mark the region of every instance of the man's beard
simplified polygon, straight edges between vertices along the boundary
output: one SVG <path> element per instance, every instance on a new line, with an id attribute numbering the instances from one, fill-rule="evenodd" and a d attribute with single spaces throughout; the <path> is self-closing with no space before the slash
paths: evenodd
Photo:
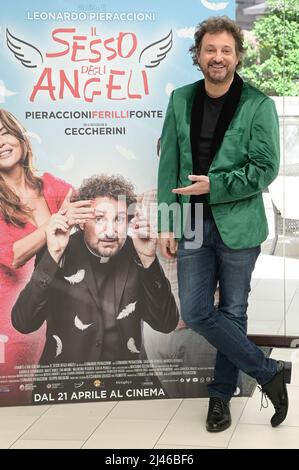
<path id="1" fill-rule="evenodd" d="M 203 72 L 204 76 L 212 83 L 217 85 L 218 84 L 223 84 L 227 83 L 231 81 L 235 73 L 235 69 L 233 69 L 229 70 L 228 68 L 224 66 L 223 68 L 219 69 L 219 72 L 215 71 L 216 70 L 211 69 L 211 65 L 208 65 L 207 70 Z M 225 74 L 222 73 L 225 72 Z"/>
<path id="2" fill-rule="evenodd" d="M 111 246 L 107 246 L 103 245 L 103 242 L 109 242 L 110 240 L 108 239 L 99 240 L 95 247 L 89 247 L 93 253 L 97 256 L 104 257 L 111 257 L 117 255 L 123 247 L 124 243 L 125 243 L 125 239 L 111 239 L 111 243 L 112 245 Z"/>

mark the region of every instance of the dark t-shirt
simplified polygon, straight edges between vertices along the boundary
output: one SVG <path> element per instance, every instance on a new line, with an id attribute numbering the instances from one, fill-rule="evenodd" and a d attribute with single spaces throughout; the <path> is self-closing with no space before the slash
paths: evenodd
<path id="1" fill-rule="evenodd" d="M 198 137 L 196 150 L 193 153 L 193 170 L 195 175 L 207 175 L 214 156 L 211 153 L 212 143 L 215 130 L 226 96 L 226 94 L 218 98 L 212 98 L 205 94 L 203 116 L 201 129 Z M 196 203 L 203 203 L 203 218 L 212 218 L 212 213 L 210 207 L 205 201 L 205 195 L 201 195 L 199 196 L 191 196 L 192 212 L 192 217 L 193 219 L 195 214 L 194 205 Z"/>

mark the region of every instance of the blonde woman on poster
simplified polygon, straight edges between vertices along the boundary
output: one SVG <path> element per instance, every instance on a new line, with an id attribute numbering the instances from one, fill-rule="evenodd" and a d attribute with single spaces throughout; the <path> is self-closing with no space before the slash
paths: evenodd
<path id="1" fill-rule="evenodd" d="M 61 209 L 63 203 L 68 216 L 68 221 L 71 225 L 77 220 L 84 220 L 92 215 L 92 209 L 88 208 L 88 200 L 81 204 L 70 203 L 71 185 L 55 177 L 49 173 L 45 173 L 40 177 L 34 172 L 32 147 L 26 131 L 13 115 L 2 108 L 0 114 L 0 296 L 1 300 L 0 313 L 0 334 L 5 340 L 1 341 L 0 370 L 0 377 L 15 374 L 15 366 L 37 364 L 43 345 L 43 336 L 41 332 L 35 332 L 28 336 L 22 335 L 14 329 L 11 323 L 11 309 L 19 293 L 29 279 L 33 269 L 35 254 L 45 246 L 46 238 L 45 232 L 52 216 Z M 2 393 L 0 397 L 0 404 L 13 403 L 14 399 L 13 385 L 7 385 L 7 393 Z"/>

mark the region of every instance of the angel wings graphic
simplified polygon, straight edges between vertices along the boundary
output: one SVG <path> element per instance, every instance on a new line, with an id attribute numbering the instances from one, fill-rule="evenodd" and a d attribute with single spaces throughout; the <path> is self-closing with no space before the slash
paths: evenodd
<path id="1" fill-rule="evenodd" d="M 19 60 L 22 64 L 24 66 L 28 68 L 35 68 L 39 66 L 43 62 L 43 58 L 42 54 L 38 48 L 29 43 L 22 40 L 11 34 L 7 28 L 6 30 L 6 39 L 7 45 L 11 52 L 14 54 L 15 58 Z"/>
<path id="2" fill-rule="evenodd" d="M 7 28 L 6 31 L 6 40 L 8 48 L 13 54 L 16 59 L 20 61 L 23 66 L 29 68 L 35 68 L 39 66 L 43 63 L 43 54 L 39 49 L 32 44 L 21 39 L 12 34 Z M 171 29 L 168 35 L 144 48 L 140 54 L 139 59 L 139 63 L 146 68 L 154 68 L 160 65 L 160 64 L 166 57 L 173 46 L 173 34 Z"/>
<path id="3" fill-rule="evenodd" d="M 168 53 L 171 49 L 173 45 L 173 34 L 171 30 L 167 36 L 158 41 L 151 44 L 144 49 L 141 53 L 139 59 L 140 64 L 147 68 L 152 68 L 156 67 L 160 64 L 162 60 L 164 60 Z"/>

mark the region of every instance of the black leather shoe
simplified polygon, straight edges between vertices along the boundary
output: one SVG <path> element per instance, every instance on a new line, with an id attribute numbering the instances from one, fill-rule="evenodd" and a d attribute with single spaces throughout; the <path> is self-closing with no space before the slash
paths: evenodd
<path id="1" fill-rule="evenodd" d="M 262 392 L 265 393 L 272 403 L 275 409 L 275 413 L 271 419 L 271 423 L 272 427 L 276 427 L 283 422 L 287 415 L 288 409 L 288 396 L 286 384 L 290 384 L 291 380 L 292 363 L 290 362 L 278 361 L 277 366 L 277 372 L 271 380 L 262 386 Z"/>
<path id="2" fill-rule="evenodd" d="M 211 397 L 209 401 L 209 406 L 207 418 L 206 423 L 206 427 L 207 431 L 212 432 L 219 432 L 223 431 L 228 428 L 231 424 L 231 417 L 229 405 L 229 401 L 225 401 L 218 397 Z"/>

